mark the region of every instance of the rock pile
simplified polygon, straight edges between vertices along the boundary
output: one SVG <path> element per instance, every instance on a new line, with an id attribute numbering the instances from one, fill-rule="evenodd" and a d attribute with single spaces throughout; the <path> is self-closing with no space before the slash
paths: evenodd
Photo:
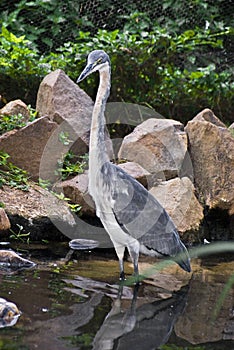
<path id="1" fill-rule="evenodd" d="M 209 109 L 205 109 L 189 122 L 185 128 L 179 121 L 167 119 L 150 118 L 144 121 L 135 128 L 132 133 L 124 138 L 120 147 L 118 158 L 126 161 L 119 164 L 124 170 L 137 179 L 156 197 L 167 210 L 175 222 L 178 229 L 181 234 L 198 230 L 204 217 L 203 212 L 204 208 L 227 210 L 230 216 L 234 214 L 234 145 L 233 126 L 228 129 Z M 89 96 L 67 77 L 63 71 L 58 70 L 45 77 L 40 86 L 38 93 L 37 104 L 38 118 L 21 129 L 8 132 L 0 136 L 0 149 L 8 153 L 12 162 L 28 172 L 32 180 L 36 181 L 40 178 L 48 179 L 54 183 L 53 190 L 70 198 L 71 202 L 81 204 L 83 217 L 95 217 L 95 211 L 94 204 L 88 192 L 88 171 L 64 181 L 59 181 L 55 175 L 58 160 L 62 159 L 68 150 L 72 150 L 76 155 L 81 155 L 87 152 L 93 103 Z M 3 188 L 0 192 L 0 201 L 4 203 L 6 212 L 10 215 L 14 212 L 9 195 L 2 195 L 14 190 Z M 18 111 L 28 118 L 27 111 L 23 112 L 22 107 L 23 103 L 18 101 Z M 8 111 L 10 106 L 5 106 L 4 110 L 0 110 L 0 115 Z M 22 203 L 27 201 L 27 192 L 21 198 Z M 0 229 L 9 228 L 9 224 L 2 224 Z M 109 141 L 109 152 L 111 155 L 112 149 Z M 48 215 L 42 210 L 41 217 Z M 30 218 L 30 208 L 28 215 L 24 213 L 26 217 Z M 196 234 L 191 240 L 197 241 Z M 14 114 L 18 112 L 14 108 Z"/>

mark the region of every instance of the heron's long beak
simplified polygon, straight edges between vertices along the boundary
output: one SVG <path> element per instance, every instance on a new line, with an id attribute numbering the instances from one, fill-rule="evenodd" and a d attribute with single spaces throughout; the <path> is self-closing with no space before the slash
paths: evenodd
<path id="1" fill-rule="evenodd" d="M 84 79 L 90 74 L 91 74 L 93 66 L 94 65 L 90 64 L 88 65 L 87 65 L 78 78 L 76 82 L 78 83 L 82 81 Z"/>

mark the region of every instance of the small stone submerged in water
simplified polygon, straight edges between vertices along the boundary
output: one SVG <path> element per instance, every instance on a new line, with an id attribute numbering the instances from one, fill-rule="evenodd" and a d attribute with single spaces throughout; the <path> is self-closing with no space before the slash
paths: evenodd
<path id="1" fill-rule="evenodd" d="M 20 312 L 15 304 L 6 300 L 2 298 L 0 298 L 0 328 L 9 327 L 15 325 L 17 321 L 21 314 L 21 312 Z"/>
<path id="2" fill-rule="evenodd" d="M 16 269 L 31 268 L 35 266 L 36 264 L 33 262 L 27 259 L 22 258 L 22 257 L 15 252 L 11 250 L 0 250 L 0 269 L 11 268 Z"/>
<path id="3" fill-rule="evenodd" d="M 78 250 L 91 250 L 97 248 L 99 246 L 99 242 L 95 240 L 87 239 L 74 239 L 69 242 L 69 246 L 71 249 Z"/>

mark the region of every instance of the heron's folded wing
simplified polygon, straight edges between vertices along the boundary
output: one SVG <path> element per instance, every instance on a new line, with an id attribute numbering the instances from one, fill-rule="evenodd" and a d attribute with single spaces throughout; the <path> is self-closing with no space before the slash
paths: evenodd
<path id="1" fill-rule="evenodd" d="M 173 222 L 165 210 L 157 200 L 137 181 L 117 166 L 110 163 L 105 163 L 102 168 L 102 172 L 105 177 L 105 181 L 108 182 L 108 188 L 110 189 L 112 201 L 112 209 L 118 223 L 122 228 L 123 230 L 149 248 L 155 250 L 161 254 L 175 256 L 178 252 L 178 248 L 180 245 L 180 239 Z"/>

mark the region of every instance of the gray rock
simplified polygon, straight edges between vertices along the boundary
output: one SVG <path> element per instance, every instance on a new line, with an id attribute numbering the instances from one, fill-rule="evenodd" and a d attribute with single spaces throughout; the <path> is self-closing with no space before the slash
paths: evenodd
<path id="1" fill-rule="evenodd" d="M 88 151 L 89 139 L 92 115 L 93 107 L 93 102 L 91 98 L 61 70 L 59 69 L 47 75 L 42 81 L 39 88 L 37 98 L 36 108 L 40 116 L 46 116 L 52 121 L 58 124 L 57 135 L 50 139 L 45 150 L 41 168 L 42 173 L 41 178 L 49 177 L 52 181 L 56 180 L 52 176 L 54 168 L 53 159 L 61 158 L 61 154 L 56 150 L 61 148 L 61 142 L 57 141 L 61 138 L 62 133 L 65 136 L 64 143 L 66 151 L 70 150 L 77 155 L 82 155 Z M 112 144 L 110 140 L 108 132 L 106 130 L 106 139 L 108 152 L 111 159 L 113 156 Z M 48 168 L 47 163 L 43 164 L 46 159 L 51 158 L 52 163 L 51 170 L 45 177 Z M 51 157 L 51 149 L 54 155 Z"/>

